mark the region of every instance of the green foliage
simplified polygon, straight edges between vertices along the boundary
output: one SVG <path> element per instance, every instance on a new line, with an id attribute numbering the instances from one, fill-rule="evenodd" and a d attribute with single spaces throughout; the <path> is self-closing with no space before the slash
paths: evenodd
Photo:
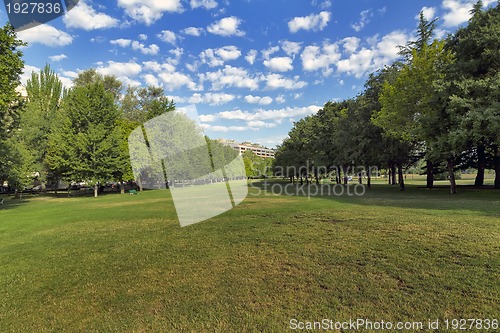
<path id="1" fill-rule="evenodd" d="M 48 139 L 57 123 L 56 120 L 62 96 L 62 84 L 58 77 L 48 64 L 39 74 L 33 73 L 26 86 L 28 97 L 26 108 L 21 117 L 22 136 L 31 154 L 33 162 L 30 166 L 31 172 L 39 172 L 41 181 L 47 181 L 48 166 L 44 165 L 48 149 Z"/>
<path id="2" fill-rule="evenodd" d="M 164 94 L 163 88 L 149 86 L 145 88 L 129 87 L 124 96 L 121 104 L 123 115 L 127 119 L 141 123 L 154 118 L 166 112 L 175 110 L 175 104 L 173 100 L 169 100 Z"/>
<path id="3" fill-rule="evenodd" d="M 242 154 L 245 167 L 247 177 L 252 178 L 262 178 L 269 177 L 273 175 L 273 158 L 264 158 L 258 156 L 250 150 L 247 150 Z"/>
<path id="4" fill-rule="evenodd" d="M 18 135 L 20 130 L 20 116 L 24 105 L 23 100 L 16 89 L 20 84 L 20 76 L 22 73 L 24 64 L 22 60 L 22 53 L 19 49 L 26 44 L 17 38 L 13 27 L 9 23 L 0 29 L 0 161 L 0 181 L 8 180 L 11 185 L 18 185 L 23 183 L 26 178 L 25 167 L 26 158 L 29 154 L 25 153 L 23 143 L 19 141 Z"/>
<path id="5" fill-rule="evenodd" d="M 119 112 L 113 101 L 113 96 L 105 90 L 103 83 L 92 83 L 84 86 L 77 86 L 70 91 L 65 99 L 57 128 L 49 138 L 49 152 L 47 162 L 52 171 L 61 173 L 66 179 L 89 181 L 94 183 L 106 181 L 113 178 L 120 166 L 120 129 L 118 125 Z"/>

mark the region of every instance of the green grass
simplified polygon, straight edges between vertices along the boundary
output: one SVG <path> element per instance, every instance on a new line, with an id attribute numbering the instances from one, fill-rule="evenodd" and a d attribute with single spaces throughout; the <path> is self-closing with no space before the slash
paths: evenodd
<path id="1" fill-rule="evenodd" d="M 167 191 L 151 191 L 132 196 L 108 195 L 98 198 L 64 198 L 34 197 L 21 200 L 6 199 L 0 211 L 0 332 L 283 332 L 289 330 L 289 319 L 307 320 L 365 318 L 375 321 L 424 321 L 441 318 L 499 318 L 500 286 L 500 191 L 459 188 L 459 194 L 450 197 L 445 187 L 429 191 L 412 185 L 403 193 L 390 186 L 376 186 L 363 197 L 321 197 L 281 196 L 263 192 L 257 195 L 262 184 L 255 183 L 248 198 L 233 210 L 199 224 L 180 228 L 171 199 Z"/>

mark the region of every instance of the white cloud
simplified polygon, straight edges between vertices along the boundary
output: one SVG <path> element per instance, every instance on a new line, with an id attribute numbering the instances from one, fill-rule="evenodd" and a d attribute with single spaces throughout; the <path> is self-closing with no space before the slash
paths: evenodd
<path id="1" fill-rule="evenodd" d="M 327 25 L 330 20 L 331 12 L 323 11 L 316 15 L 312 14 L 304 17 L 296 17 L 292 19 L 292 20 L 288 22 L 288 26 L 291 33 L 295 33 L 302 29 L 307 31 L 311 30 L 316 31 L 320 31 L 324 29 Z"/>
<path id="2" fill-rule="evenodd" d="M 302 63 L 304 71 L 315 71 L 321 69 L 326 73 L 330 73 L 332 71 L 330 69 L 332 65 L 337 63 L 341 58 L 341 54 L 338 45 L 334 43 L 324 42 L 322 47 L 316 46 L 314 45 L 305 47 L 301 55 Z"/>
<path id="3" fill-rule="evenodd" d="M 158 20 L 162 17 L 164 12 L 176 12 L 180 13 L 184 10 L 181 4 L 181 0 L 118 0 L 118 5 L 125 9 L 125 13 L 133 19 L 137 21 L 145 24 L 148 26 L 152 24 Z"/>
<path id="4" fill-rule="evenodd" d="M 123 48 L 129 47 L 131 45 L 132 41 L 133 40 L 127 39 L 119 38 L 121 39 L 112 40 L 111 39 L 110 44 L 115 45 L 117 45 Z"/>
<path id="5" fill-rule="evenodd" d="M 139 51 L 144 54 L 147 55 L 154 55 L 158 54 L 159 50 L 160 50 L 157 44 L 151 44 L 151 45 L 147 47 L 143 44 L 137 41 L 132 41 L 134 40 L 119 38 L 121 39 L 112 40 L 111 39 L 110 44 L 119 46 L 123 48 L 131 47 L 134 50 Z"/>
<path id="6" fill-rule="evenodd" d="M 205 123 L 212 122 L 216 121 L 217 119 L 218 118 L 214 115 L 211 114 L 207 115 L 199 115 L 199 117 L 200 121 Z"/>
<path id="7" fill-rule="evenodd" d="M 347 37 L 342 40 L 344 49 L 346 53 L 351 54 L 355 52 L 356 52 L 359 47 L 360 43 L 361 40 L 359 38 L 355 37 Z"/>
<path id="8" fill-rule="evenodd" d="M 238 18 L 234 16 L 230 16 L 232 17 L 227 17 L 220 20 L 214 23 L 207 27 L 207 31 L 210 33 L 222 36 L 243 36 L 246 34 L 242 31 L 238 29 L 242 21 Z"/>
<path id="9" fill-rule="evenodd" d="M 146 61 L 142 63 L 144 66 L 144 70 L 150 70 L 157 73 L 160 72 L 174 72 L 175 70 L 175 66 L 169 63 L 167 63 L 161 64 L 155 61 Z"/>
<path id="10" fill-rule="evenodd" d="M 368 9 L 369 10 L 365 10 L 360 13 L 360 21 L 350 26 L 357 32 L 361 31 L 365 26 L 367 24 L 370 22 L 370 18 L 373 17 L 373 13 L 372 10 Z"/>
<path id="11" fill-rule="evenodd" d="M 286 101 L 285 97 L 283 95 L 279 95 L 279 96 L 275 98 L 275 100 L 276 102 L 282 104 L 280 103 L 285 103 Z"/>
<path id="12" fill-rule="evenodd" d="M 308 85 L 306 81 L 300 81 L 299 76 L 296 76 L 292 79 L 286 78 L 279 74 L 270 74 L 262 78 L 266 83 L 266 87 L 270 89 L 280 89 L 293 90 L 300 89 Z"/>
<path id="13" fill-rule="evenodd" d="M 279 46 L 275 46 L 261 51 L 264 59 L 269 59 L 271 55 L 279 51 L 280 49 L 280 47 Z"/>
<path id="14" fill-rule="evenodd" d="M 73 9 L 66 13 L 63 17 L 63 21 L 67 28 L 83 29 L 88 31 L 92 30 L 115 27 L 118 25 L 119 21 L 111 16 L 101 13 L 96 12 L 94 8 L 87 4 L 86 1 L 81 0 Z"/>
<path id="15" fill-rule="evenodd" d="M 434 7 L 428 7 L 424 6 L 421 10 L 420 12 L 422 12 L 426 20 L 431 21 L 435 16 L 436 12 L 436 8 Z M 417 14 L 415 18 L 418 20 L 420 15 L 420 14 L 421 13 Z"/>
<path id="16" fill-rule="evenodd" d="M 41 44 L 52 47 L 66 46 L 72 43 L 73 37 L 65 32 L 59 30 L 52 26 L 46 24 L 42 24 L 35 27 L 25 30 L 21 31 L 17 33 L 18 38 L 29 44 Z"/>
<path id="17" fill-rule="evenodd" d="M 245 60 L 251 65 L 253 65 L 255 61 L 256 57 L 258 53 L 258 51 L 253 49 L 249 51 L 245 57 Z"/>
<path id="18" fill-rule="evenodd" d="M 157 77 L 151 74 L 147 74 L 143 76 L 143 78 L 147 85 L 150 86 L 160 87 L 161 85 Z"/>
<path id="19" fill-rule="evenodd" d="M 286 41 L 281 41 L 280 43 L 283 50 L 288 56 L 294 56 L 300 52 L 302 43 L 298 42 L 293 42 L 285 40 Z"/>
<path id="20" fill-rule="evenodd" d="M 206 103 L 212 105 L 220 105 L 228 103 L 232 101 L 236 98 L 234 95 L 223 93 L 207 93 L 203 95 L 199 94 L 200 93 L 196 93 L 189 99 L 189 103 L 196 104 L 202 103 Z"/>
<path id="21" fill-rule="evenodd" d="M 31 80 L 32 73 L 38 73 L 40 72 L 40 68 L 33 66 L 29 65 L 25 65 L 23 69 L 23 72 L 20 77 L 20 81 L 22 85 L 26 85 L 27 82 L 30 78 Z"/>
<path id="22" fill-rule="evenodd" d="M 213 9 L 217 7 L 218 5 L 216 1 L 214 0 L 190 0 L 190 5 L 192 9 L 201 8 L 209 9 Z"/>
<path id="23" fill-rule="evenodd" d="M 132 61 L 127 63 L 121 62 L 108 61 L 107 66 L 100 65 L 100 66 L 96 68 L 97 72 L 103 75 L 112 75 L 117 77 L 121 81 L 126 84 L 136 85 L 140 85 L 140 82 L 132 79 L 138 75 L 142 70 L 142 66 Z"/>
<path id="24" fill-rule="evenodd" d="M 198 37 L 204 32 L 204 30 L 203 28 L 189 27 L 181 31 L 184 33 L 184 34 L 193 36 Z"/>
<path id="25" fill-rule="evenodd" d="M 267 96 L 263 97 L 257 96 L 248 95 L 244 97 L 244 98 L 247 103 L 252 104 L 268 105 L 272 103 L 273 101 L 273 99 L 271 97 Z"/>
<path id="26" fill-rule="evenodd" d="M 288 71 L 293 70 L 293 67 L 292 62 L 293 62 L 292 58 L 288 57 L 276 57 L 268 60 L 265 60 L 263 63 L 266 67 L 273 71 L 284 72 Z"/>
<path id="27" fill-rule="evenodd" d="M 206 130 L 210 130 L 216 132 L 225 132 L 223 133 L 238 131 L 245 131 L 249 129 L 248 127 L 240 126 L 222 126 L 218 125 L 202 124 L 201 127 Z"/>
<path id="28" fill-rule="evenodd" d="M 241 56 L 241 51 L 235 46 L 226 46 L 221 48 L 215 49 L 209 49 L 205 50 L 200 53 L 200 58 L 202 63 L 207 64 L 211 67 L 223 66 L 225 61 L 236 60 Z"/>
<path id="29" fill-rule="evenodd" d="M 148 36 L 145 34 L 139 34 L 139 39 L 144 41 L 148 39 Z"/>
<path id="30" fill-rule="evenodd" d="M 259 80 L 253 76 L 249 74 L 247 70 L 239 67 L 234 67 L 227 65 L 224 68 L 214 72 L 208 72 L 204 74 L 200 74 L 200 81 L 202 82 L 207 81 L 211 82 L 211 88 L 214 90 L 219 90 L 230 87 L 235 88 L 244 88 L 252 90 L 255 90 L 259 88 Z"/>
<path id="31" fill-rule="evenodd" d="M 408 41 L 409 38 L 407 34 L 399 31 L 394 31 L 378 39 L 369 40 L 373 44 L 370 49 L 364 47 L 352 54 L 346 59 L 338 61 L 337 66 L 337 70 L 342 73 L 355 76 L 356 78 L 360 78 L 367 73 L 372 72 L 383 67 L 383 66 L 388 65 L 399 57 L 398 53 L 399 51 L 398 45 L 405 45 Z"/>
<path id="32" fill-rule="evenodd" d="M 168 72 L 164 72 L 158 75 L 163 82 L 165 87 L 168 91 L 172 91 L 179 88 L 186 87 L 191 90 L 197 90 L 196 83 L 192 81 L 192 79 L 187 75 L 181 73 L 175 72 L 174 73 Z"/>
<path id="33" fill-rule="evenodd" d="M 455 27 L 461 24 L 466 22 L 470 19 L 471 15 L 470 11 L 471 11 L 474 5 L 478 1 L 474 0 L 443 0 L 442 7 L 446 13 L 443 15 L 444 23 L 443 23 L 445 27 Z M 486 7 L 498 0 L 485 0 L 482 4 Z"/>
<path id="34" fill-rule="evenodd" d="M 224 111 L 216 114 L 217 119 L 234 120 L 239 120 L 248 122 L 267 121 L 272 121 L 275 123 L 281 123 L 283 120 L 291 118 L 303 117 L 309 115 L 314 114 L 323 107 L 315 105 L 311 105 L 306 107 L 289 107 L 278 109 L 269 109 L 271 110 L 260 109 L 255 112 L 241 111 L 243 110 Z"/>
<path id="35" fill-rule="evenodd" d="M 175 46 L 176 44 L 177 38 L 176 34 L 172 31 L 168 30 L 164 30 L 159 34 L 158 33 L 157 37 L 164 42 L 169 43 Z"/>
<path id="36" fill-rule="evenodd" d="M 259 120 L 255 120 L 257 121 L 250 121 L 246 124 L 252 129 L 261 128 L 273 128 L 277 126 L 277 123 L 270 122 L 266 122 Z"/>
<path id="37" fill-rule="evenodd" d="M 67 58 L 68 57 L 64 54 L 60 54 L 60 55 L 49 56 L 49 59 L 53 62 L 58 62 Z"/>

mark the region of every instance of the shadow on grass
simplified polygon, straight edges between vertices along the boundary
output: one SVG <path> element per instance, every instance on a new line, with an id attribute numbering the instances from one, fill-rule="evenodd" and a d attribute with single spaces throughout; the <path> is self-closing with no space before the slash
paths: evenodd
<path id="1" fill-rule="evenodd" d="M 353 183 L 349 185 L 323 184 L 318 185 L 314 183 L 309 185 L 292 184 L 288 181 L 274 180 L 253 181 L 250 186 L 254 188 L 255 193 L 264 196 L 276 195 L 308 198 L 319 198 L 349 204 L 371 205 L 421 209 L 452 210 L 476 211 L 482 215 L 495 216 L 500 216 L 500 191 L 490 187 L 479 188 L 472 186 L 458 186 L 458 194 L 450 195 L 448 186 L 436 186 L 430 189 L 417 185 L 406 185 L 405 191 L 400 191 L 398 185 L 376 184 L 370 188 Z"/>

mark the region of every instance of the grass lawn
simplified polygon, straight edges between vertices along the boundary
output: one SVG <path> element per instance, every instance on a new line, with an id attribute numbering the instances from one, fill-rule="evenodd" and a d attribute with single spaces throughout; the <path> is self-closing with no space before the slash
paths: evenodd
<path id="1" fill-rule="evenodd" d="M 62 198 L 40 197 L 26 198 L 20 201 L 7 198 L 0 208 L 0 332 L 282 332 L 290 330 L 290 320 L 317 321 L 327 318 L 337 321 L 364 318 L 374 321 L 424 321 L 449 318 L 500 318 L 500 190 L 461 188 L 456 196 L 449 195 L 446 187 L 428 190 L 410 184 L 403 194 L 395 186 L 377 185 L 363 197 L 306 197 L 272 195 L 254 187 L 245 201 L 234 209 L 202 223 L 183 228 L 179 227 L 172 201 L 167 191 L 151 191 L 133 195 L 107 195 L 97 198 Z"/>

